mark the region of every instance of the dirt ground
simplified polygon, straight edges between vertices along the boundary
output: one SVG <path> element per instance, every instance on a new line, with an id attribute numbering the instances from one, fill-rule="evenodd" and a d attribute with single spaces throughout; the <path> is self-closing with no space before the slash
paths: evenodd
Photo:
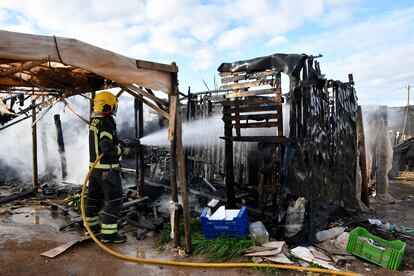
<path id="1" fill-rule="evenodd" d="M 40 253 L 72 240 L 79 239 L 83 234 L 79 231 L 58 231 L 59 225 L 63 224 L 69 220 L 58 211 L 52 211 L 42 206 L 31 206 L 14 209 L 12 214 L 0 214 L 0 275 L 130 275 L 134 274 L 151 275 L 224 275 L 261 275 L 270 273 L 253 269 L 195 269 L 164 266 L 145 265 L 124 261 L 107 254 L 99 248 L 90 240 L 74 246 L 61 255 L 52 259 L 40 256 Z M 390 193 L 396 198 L 404 201 L 394 204 L 372 204 L 372 207 L 381 218 L 385 221 L 414 228 L 414 182 L 390 182 Z M 148 238 L 142 241 L 138 241 L 128 232 L 128 243 L 109 246 L 115 250 L 128 255 L 146 258 L 181 261 L 198 262 L 209 261 L 202 257 L 180 257 L 168 250 L 161 252 L 153 247 L 153 238 Z M 404 260 L 400 272 L 393 272 L 359 260 L 354 261 L 340 269 L 355 272 L 365 275 L 408 275 L 414 268 L 414 241 L 406 241 L 407 246 Z M 280 270 L 271 272 L 271 274 L 308 275 L 302 272 L 289 272 Z"/>

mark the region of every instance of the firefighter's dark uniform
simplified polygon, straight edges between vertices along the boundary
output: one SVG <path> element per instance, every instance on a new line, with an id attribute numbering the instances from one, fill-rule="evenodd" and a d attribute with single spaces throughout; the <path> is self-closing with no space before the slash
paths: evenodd
<path id="1" fill-rule="evenodd" d="M 90 166 L 102 152 L 104 156 L 96 166 L 90 178 L 85 207 L 86 218 L 89 225 L 92 229 L 99 229 L 99 220 L 98 213 L 103 207 L 104 211 L 102 216 L 101 231 L 101 235 L 111 235 L 117 233 L 117 222 L 119 213 L 122 208 L 122 189 L 119 160 L 122 150 L 119 144 L 119 140 L 117 136 L 115 121 L 111 115 L 100 117 L 91 117 L 89 136 Z"/>

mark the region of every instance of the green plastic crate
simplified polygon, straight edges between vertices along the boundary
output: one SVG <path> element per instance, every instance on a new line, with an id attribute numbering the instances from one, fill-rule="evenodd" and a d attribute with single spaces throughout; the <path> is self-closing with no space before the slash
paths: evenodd
<path id="1" fill-rule="evenodd" d="M 400 240 L 392 241 L 385 240 L 371 234 L 365 229 L 361 227 L 358 227 L 351 231 L 347 246 L 347 251 L 353 254 L 376 264 L 382 267 L 394 270 L 398 269 L 402 260 L 406 244 Z M 380 246 L 376 246 L 363 239 L 365 238 L 371 239 L 376 242 Z"/>

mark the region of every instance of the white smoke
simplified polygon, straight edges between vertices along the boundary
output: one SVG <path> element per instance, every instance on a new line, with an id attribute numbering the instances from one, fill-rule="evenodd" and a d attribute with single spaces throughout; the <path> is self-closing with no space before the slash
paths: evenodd
<path id="1" fill-rule="evenodd" d="M 224 137 L 224 123 L 222 120 L 222 114 L 218 114 L 211 117 L 182 123 L 182 132 L 183 146 L 199 146 L 206 145 L 210 143 L 220 143 L 221 141 L 220 137 Z M 147 145 L 169 147 L 168 133 L 168 129 L 165 128 L 151 134 L 145 136 L 141 139 L 141 143 Z M 258 136 L 262 135 L 267 136 L 273 136 L 277 134 L 275 127 L 270 128 L 252 129 L 241 129 L 241 135 L 248 136 L 246 135 Z M 288 136 L 289 130 L 289 118 L 290 106 L 284 103 L 282 106 L 284 130 L 284 136 Z M 235 135 L 235 131 L 233 128 L 233 135 Z"/>
<path id="2" fill-rule="evenodd" d="M 37 124 L 38 154 L 38 160 L 39 176 L 41 177 L 49 173 L 54 175 L 61 181 L 62 177 L 60 157 L 58 152 L 57 137 L 53 116 L 59 113 L 61 118 L 67 164 L 67 169 L 68 175 L 65 181 L 75 183 L 82 183 L 87 173 L 89 161 L 89 152 L 88 125 L 82 121 L 71 111 L 61 103 L 57 103 Z M 29 118 L 24 121 L 16 124 L 6 129 L 0 131 L 0 160 L 18 172 L 18 178 L 24 181 L 30 181 L 32 174 L 32 138 L 31 119 Z M 114 118 L 121 125 L 129 126 L 133 121 L 133 97 L 126 95 L 122 95 L 120 101 L 118 115 Z M 70 105 L 74 107 L 84 118 L 89 118 L 89 100 L 79 96 L 75 96 L 67 99 Z M 46 142 L 47 147 L 43 146 Z M 41 112 L 36 116 L 40 116 Z"/>

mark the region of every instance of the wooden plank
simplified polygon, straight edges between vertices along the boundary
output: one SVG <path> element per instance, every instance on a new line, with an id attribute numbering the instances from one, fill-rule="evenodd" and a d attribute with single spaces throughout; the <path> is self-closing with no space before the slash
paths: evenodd
<path id="1" fill-rule="evenodd" d="M 26 71 L 24 70 L 29 70 L 34 67 L 42 64 L 48 61 L 44 60 L 40 60 L 42 61 L 28 61 L 24 63 L 23 62 L 20 66 L 16 66 L 0 72 L 0 77 L 4 76 L 13 75 L 19 72 Z"/>
<path id="2" fill-rule="evenodd" d="M 169 111 L 170 117 L 168 131 L 168 140 L 173 141 L 175 133 L 176 127 L 175 128 L 176 122 L 177 104 L 177 96 L 173 95 L 172 94 L 169 98 L 170 100 L 170 104 Z"/>
<path id="3" fill-rule="evenodd" d="M 275 113 L 272 113 L 268 114 L 256 114 L 240 115 L 236 117 L 235 115 L 229 116 L 225 116 L 221 119 L 226 122 L 230 121 L 241 120 L 248 120 L 261 121 L 275 119 L 279 119 L 279 114 Z"/>
<path id="4" fill-rule="evenodd" d="M 274 104 L 273 105 L 269 105 L 263 106 L 260 105 L 256 106 L 242 107 L 238 108 L 224 109 L 223 112 L 226 115 L 233 113 L 240 112 L 238 113 L 251 112 L 256 112 L 273 111 L 277 111 L 277 109 L 278 105 Z"/>
<path id="5" fill-rule="evenodd" d="M 182 141 L 182 127 L 180 115 L 180 111 L 181 110 L 177 109 L 176 122 L 176 149 L 178 170 L 179 174 L 181 195 L 183 207 L 184 229 L 186 244 L 186 253 L 190 254 L 192 250 L 192 246 L 190 228 L 190 219 L 189 206 L 187 184 L 187 176 L 185 170 L 185 164 L 184 151 Z"/>
<path id="6" fill-rule="evenodd" d="M 221 104 L 224 106 L 236 106 L 249 105 L 268 104 L 272 104 L 276 102 L 277 103 L 281 101 L 281 100 L 277 98 L 282 98 L 279 96 L 275 96 L 277 97 L 262 97 L 258 98 L 254 97 L 251 97 L 241 100 L 222 101 Z"/>
<path id="7" fill-rule="evenodd" d="M 262 77 L 272 76 L 275 73 L 272 71 L 264 71 L 262 72 L 258 72 L 247 74 L 248 73 L 237 75 L 233 75 L 226 77 L 221 78 L 221 83 L 235 82 L 237 81 L 250 79 L 254 79 Z"/>
<path id="8" fill-rule="evenodd" d="M 261 122 L 259 123 L 239 123 L 239 128 L 264 128 L 277 127 L 279 124 L 279 122 Z M 237 123 L 234 123 L 233 126 L 236 127 L 237 127 Z M 239 134 L 238 136 L 240 136 Z"/>
<path id="9" fill-rule="evenodd" d="M 0 78 L 0 86 L 23 86 L 28 87 L 32 86 L 32 84 L 21 79 L 15 79 L 11 77 L 5 76 L 1 77 Z"/>
<path id="10" fill-rule="evenodd" d="M 155 111 L 159 113 L 165 118 L 168 120 L 169 118 L 169 114 L 165 111 L 161 109 L 157 106 L 151 102 L 150 102 L 142 96 L 128 89 L 126 89 L 126 92 L 142 101 L 144 103 L 148 106 L 155 110 Z"/>
<path id="11" fill-rule="evenodd" d="M 153 94 L 149 93 L 138 87 L 134 85 L 125 85 L 126 88 L 144 97 L 146 97 L 150 99 L 156 103 L 157 105 L 158 103 L 158 107 L 164 109 L 162 110 L 166 110 L 162 107 L 166 105 L 166 103 L 157 97 Z"/>
<path id="12" fill-rule="evenodd" d="M 280 80 L 278 79 L 264 79 L 266 80 L 251 81 L 226 85 L 221 86 L 220 89 L 225 90 L 234 90 L 246 88 L 255 87 L 265 85 L 269 85 L 280 84 Z"/>
<path id="13" fill-rule="evenodd" d="M 89 236 L 85 236 L 73 241 L 68 242 L 52 249 L 42 253 L 40 255 L 45 257 L 52 258 L 53 258 L 61 254 L 76 244 L 80 243 L 84 241 L 85 241 L 93 239 Z"/>
<path id="14" fill-rule="evenodd" d="M 275 88 L 271 89 L 255 90 L 246 91 L 242 91 L 234 92 L 224 95 L 227 99 L 232 98 L 239 97 L 258 96 L 256 95 L 274 94 L 281 94 L 281 89 L 279 88 L 273 89 Z M 280 97 L 280 103 L 283 103 L 284 101 L 283 97 Z"/>
<path id="15" fill-rule="evenodd" d="M 175 206 L 174 211 L 171 218 L 171 228 L 173 229 L 173 233 L 174 247 L 177 247 L 181 245 L 181 237 L 179 227 L 179 212 L 178 207 L 179 205 L 178 200 L 177 177 L 177 169 L 176 146 L 176 139 L 175 124 L 172 126 L 174 135 L 170 141 L 169 164 L 169 171 L 171 194 L 171 199 Z M 175 107 L 177 104 L 177 99 L 173 100 L 169 94 L 169 101 L 170 107 L 174 103 Z M 174 118 L 174 123 L 176 116 L 176 112 L 172 113 L 170 111 L 170 118 Z M 175 98 L 178 96 L 174 96 Z"/>
<path id="16" fill-rule="evenodd" d="M 163 63 L 152 62 L 144 60 L 136 60 L 136 64 L 137 68 L 153 70 L 162 71 L 167 72 L 174 73 L 178 72 L 178 67 L 174 65 L 163 64 Z"/>

